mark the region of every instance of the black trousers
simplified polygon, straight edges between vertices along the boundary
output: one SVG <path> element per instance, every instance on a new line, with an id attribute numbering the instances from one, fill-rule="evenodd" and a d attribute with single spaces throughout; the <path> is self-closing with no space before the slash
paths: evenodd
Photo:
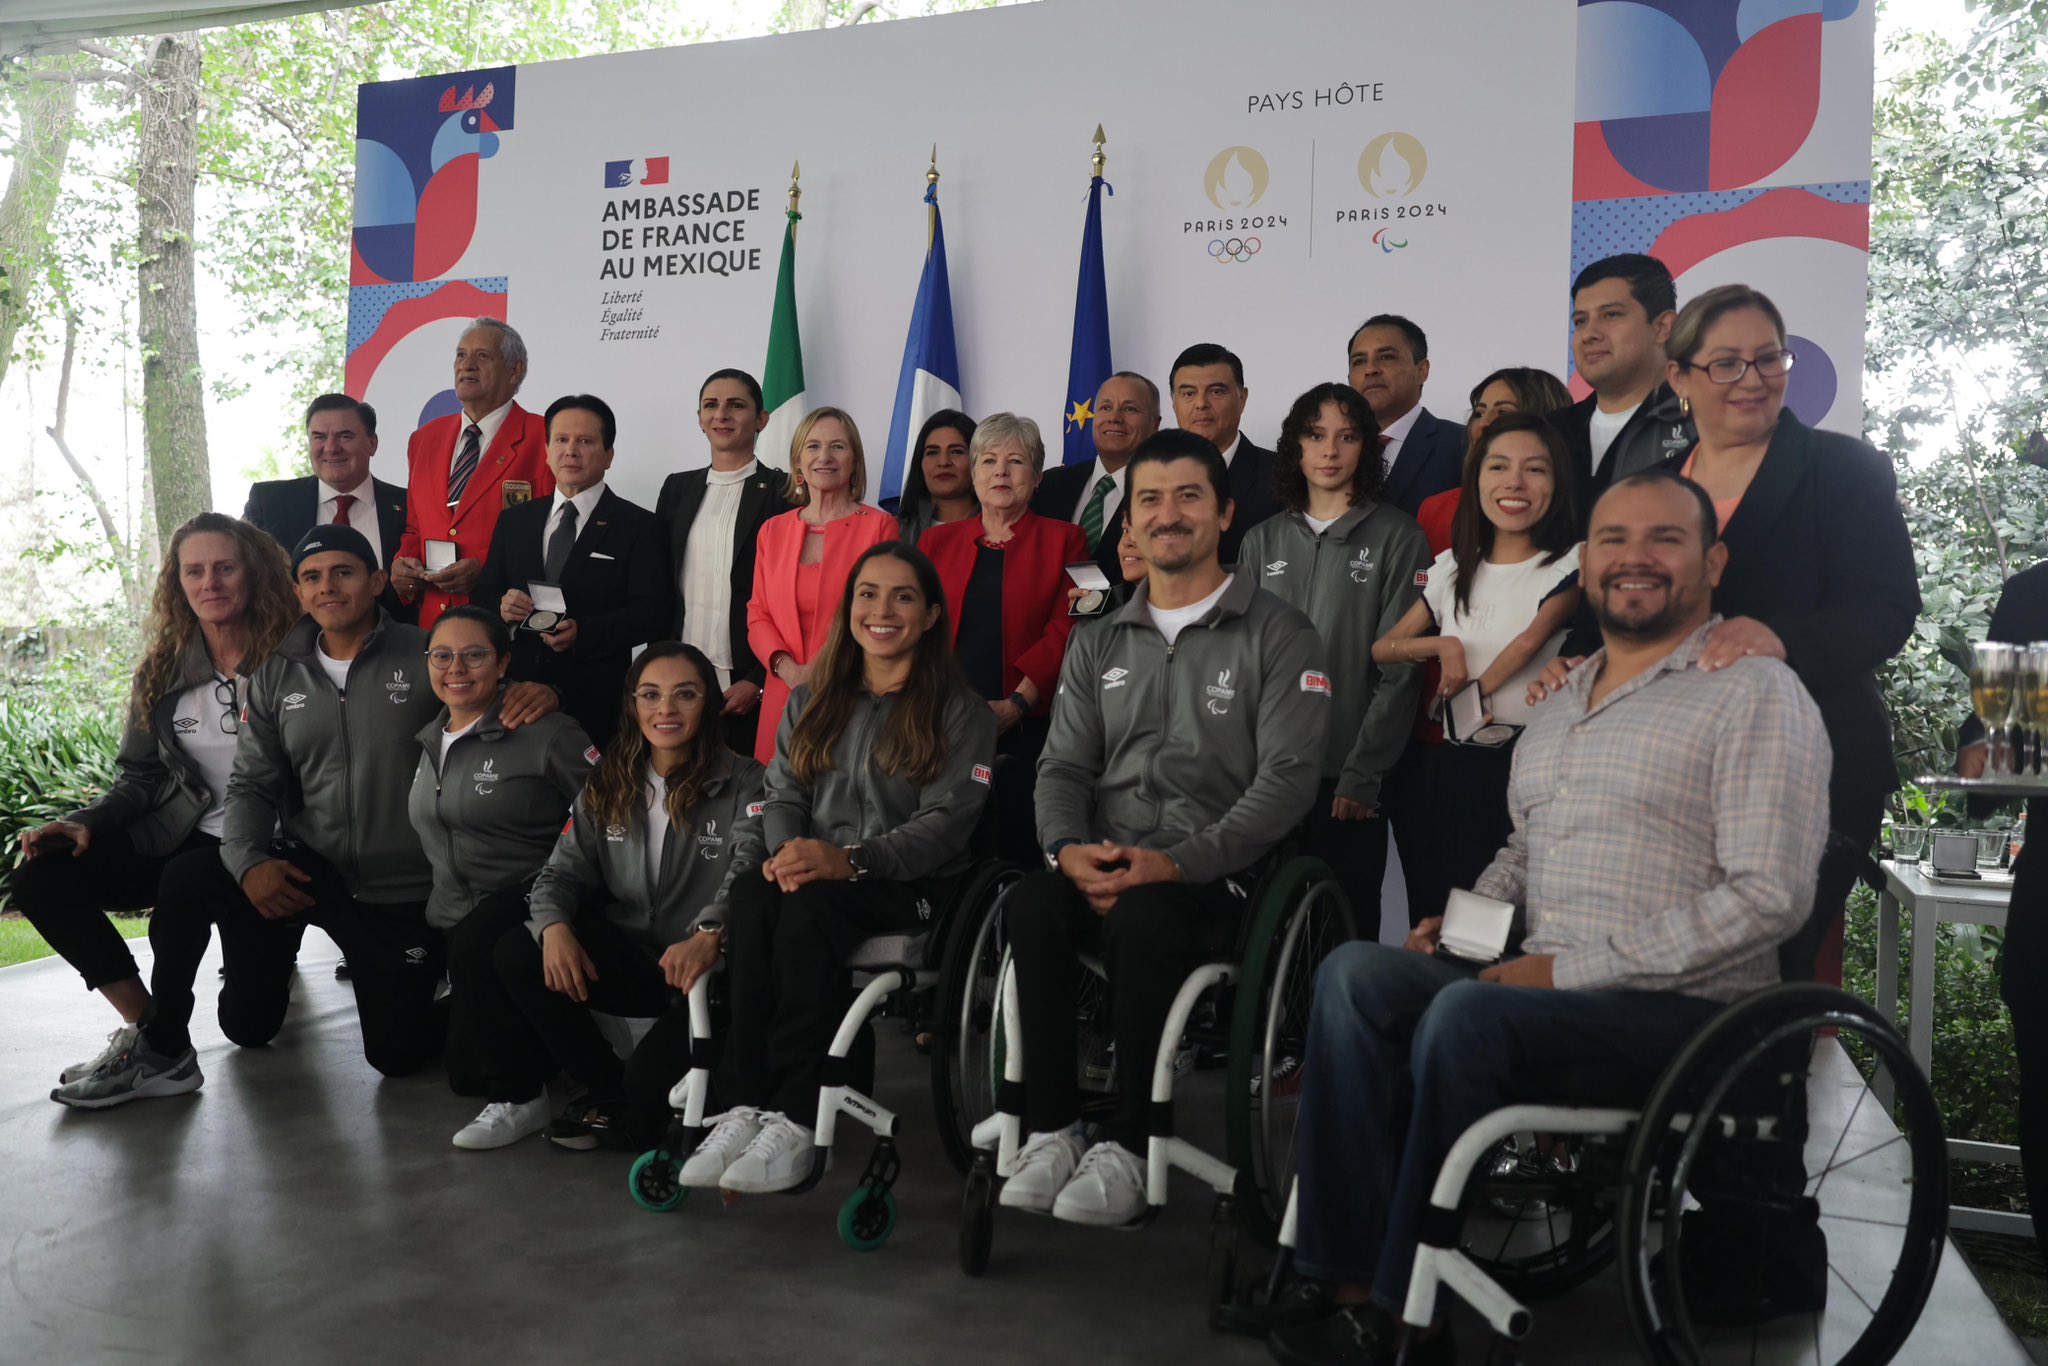
<path id="1" fill-rule="evenodd" d="M 867 937 L 926 927 L 951 884 L 817 881 L 787 895 L 755 872 L 734 880 L 726 957 L 731 1017 L 716 1079 L 722 1105 L 775 1109 L 804 1124 L 815 1116 L 822 1062 L 850 998 L 843 961 Z"/>
<path id="2" fill-rule="evenodd" d="M 1005 904 L 1004 928 L 1014 961 L 1025 1056 L 1025 1128 L 1030 1133 L 1060 1130 L 1079 1118 L 1076 1021 L 1079 954 L 1100 948 L 1108 970 L 1119 1095 L 1117 1109 L 1102 1135 L 1143 1154 L 1153 1066 L 1165 1022 L 1184 979 L 1201 963 L 1232 946 L 1253 881 L 1249 877 L 1203 884 L 1157 883 L 1143 885 L 1122 895 L 1106 915 L 1098 914 L 1063 874 L 1050 871 L 1028 876 L 1014 887 Z"/>
<path id="3" fill-rule="evenodd" d="M 1043 856 L 1036 839 L 1035 804 L 1038 765 L 1049 731 L 1049 717 L 1028 716 L 998 738 L 993 782 L 989 805 L 994 809 L 985 813 L 981 828 L 986 831 L 992 818 L 995 852 L 1001 858 L 1024 867 L 1041 867 Z"/>
<path id="4" fill-rule="evenodd" d="M 2014 865 L 2014 881 L 2003 948 L 1999 960 L 2001 995 L 2009 1010 L 2019 1074 L 2018 1114 L 2021 1163 L 2038 1239 L 2048 1242 L 2048 1000 L 2039 995 L 2043 981 L 2048 979 L 2048 865 L 2031 839 Z"/>
<path id="5" fill-rule="evenodd" d="M 682 999 L 666 985 L 656 954 L 632 939 L 600 911 L 580 915 L 571 927 L 597 974 L 587 984 L 587 1003 L 546 987 L 541 950 L 523 919 L 501 930 L 492 948 L 493 983 L 484 995 L 501 1004 L 506 1016 L 492 1023 L 483 1037 L 487 1045 L 510 1040 L 504 1061 L 493 1063 L 492 1076 L 517 1083 L 505 1096 L 491 1091 L 491 1099 L 526 1100 L 539 1094 L 549 1058 L 592 1097 L 615 1097 L 625 1091 L 626 1069 L 590 1015 L 593 1010 L 623 1017 L 666 1017 L 671 1003 Z M 683 1009 L 683 1064 L 659 1091 L 656 1126 L 666 1117 L 666 1094 L 688 1067 L 687 1009 Z M 456 1020 L 464 1009 L 458 992 Z"/>
<path id="6" fill-rule="evenodd" d="M 140 976 L 138 967 L 126 941 L 106 918 L 107 911 L 139 911 L 155 907 L 163 914 L 160 880 L 165 869 L 176 855 L 190 851 L 218 851 L 218 839 L 196 831 L 169 855 L 154 856 L 138 853 L 125 829 L 92 836 L 83 854 L 52 852 L 25 861 L 12 875 L 11 887 L 14 903 L 59 956 L 80 972 L 88 991 Z M 157 921 L 153 917 L 150 936 L 155 942 Z"/>
<path id="7" fill-rule="evenodd" d="M 1508 786 L 1512 768 L 1514 743 L 1495 748 L 1448 744 L 1438 747 L 1427 809 L 1434 871 L 1440 880 L 1444 899 L 1452 888 L 1470 888 L 1506 844 L 1513 827 L 1508 806 Z M 1430 914 L 1442 914 L 1443 904 L 1440 899 Z"/>
<path id="8" fill-rule="evenodd" d="M 304 847 L 280 844 L 274 852 L 306 872 L 312 880 L 298 887 L 315 901 L 307 911 L 286 919 L 266 919 L 251 905 L 215 851 L 192 851 L 173 860 L 163 876 L 164 898 L 204 909 L 221 936 L 225 973 L 218 999 L 221 1030 L 237 1045 L 254 1047 L 270 1043 L 283 1024 L 299 941 L 308 923 L 327 932 L 350 962 L 366 1060 L 381 1074 L 397 1077 L 415 1070 L 439 1052 L 443 1033 L 433 999 L 445 963 L 441 936 L 425 924 L 423 902 L 371 903 L 355 901 L 332 866 Z M 153 978 L 154 1014 L 145 1030 L 159 1050 L 176 1052 L 189 1045 L 188 1025 L 194 1008 L 192 984 L 207 943 L 207 919 L 183 914 L 163 927 L 166 943 L 158 944 L 156 924 L 151 930 L 159 961 Z"/>
<path id="9" fill-rule="evenodd" d="M 1382 891 L 1388 854 L 1388 822 L 1384 813 L 1361 821 L 1337 820 L 1330 813 L 1335 796 L 1336 780 L 1326 779 L 1319 783 L 1316 801 L 1307 821 L 1309 851 L 1329 865 L 1352 905 L 1360 933 L 1368 939 L 1379 938 L 1381 929 Z"/>
<path id="10" fill-rule="evenodd" d="M 1436 772 L 1439 758 L 1447 746 L 1425 742 L 1412 737 L 1382 787 L 1382 805 L 1399 853 L 1410 927 L 1442 913 L 1450 885 L 1437 865 L 1438 853 L 1434 840 Z"/>
<path id="11" fill-rule="evenodd" d="M 495 968 L 497 940 L 514 930 L 524 931 L 529 883 L 488 894 L 460 921 L 443 932 L 450 991 L 447 1035 L 443 1057 L 450 1086 L 457 1094 L 497 1101 L 526 1102 L 541 1096 L 547 1071 L 545 1047 L 506 995 Z"/>

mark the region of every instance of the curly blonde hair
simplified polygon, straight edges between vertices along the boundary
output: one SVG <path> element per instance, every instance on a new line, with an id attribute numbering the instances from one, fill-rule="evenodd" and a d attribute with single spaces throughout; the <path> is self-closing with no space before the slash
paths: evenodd
<path id="1" fill-rule="evenodd" d="M 191 519 L 175 531 L 156 579 L 144 632 L 146 644 L 134 677 L 130 701 L 130 720 L 138 729 L 147 728 L 150 709 L 176 682 L 180 660 L 200 626 L 181 584 L 180 554 L 183 543 L 194 534 L 214 533 L 231 537 L 250 581 L 246 623 L 249 650 L 238 667 L 245 676 L 275 649 L 301 615 L 285 552 L 270 535 L 244 520 L 209 511 Z"/>

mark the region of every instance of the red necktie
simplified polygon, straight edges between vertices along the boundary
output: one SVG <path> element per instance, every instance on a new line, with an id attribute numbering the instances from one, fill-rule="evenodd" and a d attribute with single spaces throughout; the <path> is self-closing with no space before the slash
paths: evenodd
<path id="1" fill-rule="evenodd" d="M 1394 439 L 1390 435 L 1382 433 L 1377 436 L 1378 447 L 1383 451 L 1394 443 Z"/>
<path id="2" fill-rule="evenodd" d="M 350 508 L 352 504 L 356 500 L 354 495 L 343 494 L 337 496 L 335 502 L 335 514 L 331 524 L 345 527 L 350 525 Z"/>

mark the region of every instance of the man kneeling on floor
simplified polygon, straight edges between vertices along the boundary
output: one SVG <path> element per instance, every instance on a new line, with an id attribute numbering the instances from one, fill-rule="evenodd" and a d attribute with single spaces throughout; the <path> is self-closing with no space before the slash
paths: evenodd
<path id="1" fill-rule="evenodd" d="M 1063 667 L 1039 775 L 1036 809 L 1039 840 L 1053 869 L 1018 882 L 1005 904 L 1005 927 L 1014 958 L 1025 1059 L 1025 1143 L 1000 1203 L 1086 1224 L 1125 1225 L 1146 1209 L 1144 1159 L 1154 1060 L 1174 998 L 1186 977 L 1210 953 L 1230 951 L 1260 862 L 1303 819 L 1314 800 L 1331 697 L 1322 644 L 1307 616 L 1219 563 L 1218 546 L 1232 513 L 1228 471 L 1211 441 L 1173 429 L 1147 439 L 1128 464 L 1130 529 L 1149 573 L 1129 603 L 1072 641 Z M 1079 1125 L 1075 1026 L 1079 954 L 1099 946 L 1108 967 L 1119 1096 L 1116 1112 L 1089 1148 Z"/>
<path id="2" fill-rule="evenodd" d="M 1726 560 L 1711 501 L 1697 485 L 1657 469 L 1618 481 L 1596 505 L 1583 558 L 1585 591 L 1603 630 L 1605 648 L 1575 671 L 1520 738 L 1509 798 L 1515 831 L 1473 890 L 1522 908 L 1529 930 L 1520 955 L 1471 976 L 1434 955 L 1440 921 L 1425 921 L 1402 948 L 1353 942 L 1333 952 L 1318 972 L 1297 1133 L 1297 1283 L 1269 1308 L 1272 1354 L 1283 1363 L 1394 1363 L 1421 1217 L 1444 1156 L 1472 1122 L 1519 1098 L 1513 1079 L 1534 1069 L 1595 1073 L 1646 1094 L 1664 1065 L 1724 1004 L 1779 981 L 1778 947 L 1803 925 L 1825 841 L 1830 749 L 1817 711 L 1795 674 L 1779 660 L 1746 657 L 1719 671 L 1701 667 L 1713 592 Z M 1440 1321 L 1410 1346 L 1407 1360 L 1420 1366 L 1454 1359 Z M 1396 1097 L 1413 1081 L 1405 1134 Z"/>

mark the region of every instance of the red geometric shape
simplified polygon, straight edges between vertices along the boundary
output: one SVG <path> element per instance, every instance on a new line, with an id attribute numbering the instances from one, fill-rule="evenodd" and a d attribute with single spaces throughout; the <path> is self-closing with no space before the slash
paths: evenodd
<path id="1" fill-rule="evenodd" d="M 345 364 L 345 391 L 355 397 L 362 398 L 373 375 L 391 350 L 405 337 L 436 320 L 452 317 L 505 316 L 507 295 L 486 292 L 466 281 L 450 281 L 426 296 L 401 301 L 386 311 L 372 335 L 348 355 Z"/>
<path id="2" fill-rule="evenodd" d="M 351 249 L 351 265 L 349 283 L 353 285 L 380 284 L 390 282 L 370 268 L 363 258 L 352 234 Z"/>
<path id="3" fill-rule="evenodd" d="M 1767 239 L 1803 237 L 1839 242 L 1867 252 L 1869 248 L 1869 205 L 1836 203 L 1802 189 L 1786 188 L 1769 191 L 1727 212 L 1701 214 L 1672 223 L 1649 249 L 1677 277 L 1708 258 L 1737 245 Z"/>
<path id="4" fill-rule="evenodd" d="M 1580 202 L 1661 195 L 1669 192 L 1647 184 L 1623 168 L 1609 149 L 1601 123 L 1594 121 L 1578 122 L 1574 128 L 1574 150 L 1573 201 Z"/>
<path id="5" fill-rule="evenodd" d="M 478 175 L 481 158 L 473 152 L 456 157 L 434 174 L 420 196 L 416 228 L 413 280 L 431 280 L 446 273 L 457 263 L 472 239 L 476 219 Z"/>
<path id="6" fill-rule="evenodd" d="M 1709 184 L 1715 190 L 1737 188 L 1754 183 L 1788 163 L 1813 129 L 1818 110 L 1823 17 L 1819 12 L 1784 19 L 1760 31 L 1732 55 L 1716 83 L 1713 97 Z"/>

